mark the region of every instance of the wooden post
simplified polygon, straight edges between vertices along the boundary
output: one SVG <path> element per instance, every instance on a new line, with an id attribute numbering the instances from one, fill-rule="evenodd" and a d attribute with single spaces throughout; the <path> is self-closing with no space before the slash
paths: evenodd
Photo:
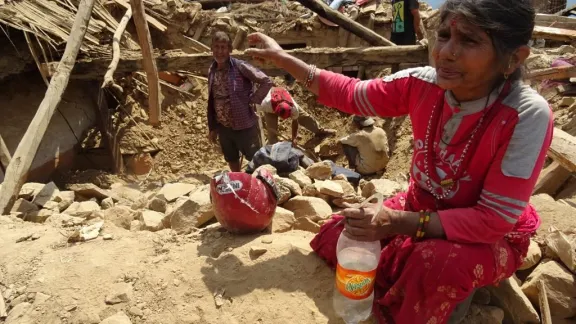
<path id="1" fill-rule="evenodd" d="M 544 193 L 548 194 L 553 197 L 554 197 L 556 193 L 562 186 L 571 176 L 571 172 L 567 170 L 557 161 L 553 161 L 549 166 L 542 170 L 535 187 L 533 193 L 533 195 Z"/>
<path id="2" fill-rule="evenodd" d="M 156 63 L 152 55 L 153 50 L 150 33 L 148 27 L 145 16 L 143 0 L 131 0 L 130 4 L 132 8 L 133 17 L 143 57 L 143 63 L 147 76 L 148 88 L 149 98 L 148 96 L 149 116 L 149 121 L 151 125 L 158 125 L 160 121 L 161 110 L 160 103 L 160 91 L 158 75 Z"/>
<path id="3" fill-rule="evenodd" d="M 374 26 L 375 18 L 375 14 L 373 13 L 371 13 L 366 27 L 370 29 L 371 30 L 373 30 Z M 366 69 L 366 65 L 361 65 L 358 70 L 357 77 L 359 79 L 363 79 L 365 74 Z"/>
<path id="4" fill-rule="evenodd" d="M 94 0 L 80 0 L 77 13 L 69 35 L 61 61 L 57 68 L 56 74 L 52 77 L 44 98 L 41 103 L 27 130 L 19 144 L 14 154 L 6 171 L 5 179 L 0 191 L 0 214 L 9 214 L 22 186 L 26 180 L 27 175 L 41 141 L 46 131 L 50 121 L 61 99 L 63 93 L 67 86 L 71 71 L 73 67 L 87 29 L 91 16 Z"/>
<path id="5" fill-rule="evenodd" d="M 208 20 L 206 20 L 201 22 L 199 27 L 196 30 L 192 38 L 198 41 L 201 37 L 202 36 L 205 29 L 209 24 L 211 22 Z"/>
<path id="6" fill-rule="evenodd" d="M 539 305 L 541 316 L 541 323 L 544 324 L 552 324 L 551 312 L 550 310 L 549 301 L 548 301 L 546 288 L 543 281 L 541 279 L 537 284 L 538 289 L 539 293 Z"/>
<path id="7" fill-rule="evenodd" d="M 1 135 L 0 136 L 0 170 L 5 171 L 7 168 L 9 164 L 11 159 L 11 155 Z"/>
<path id="8" fill-rule="evenodd" d="M 435 45 L 436 39 L 436 31 L 440 23 L 440 14 L 439 10 L 434 11 L 428 18 L 423 21 L 423 25 L 424 25 L 428 48 L 429 65 L 434 67 L 433 50 Z"/>
<path id="9" fill-rule="evenodd" d="M 245 28 L 241 27 L 239 27 L 233 41 L 233 49 L 240 49 L 240 47 L 243 43 L 246 36 L 247 36 L 248 32 Z"/>
<path id="10" fill-rule="evenodd" d="M 145 14 L 146 20 L 147 22 L 161 32 L 165 32 L 167 30 L 167 26 L 166 26 L 161 23 L 156 19 L 150 16 L 146 15 Z M 131 6 L 129 3 L 124 0 L 112 0 L 117 3 L 126 9 L 130 8 Z"/>
<path id="11" fill-rule="evenodd" d="M 569 134 L 558 128 L 555 128 L 554 130 L 552 142 L 547 153 L 547 155 L 555 160 L 567 170 L 572 173 L 576 173 L 576 138 Z"/>
<path id="12" fill-rule="evenodd" d="M 116 134 L 111 134 L 114 129 L 111 123 L 112 120 L 106 97 L 106 92 L 101 88 L 99 88 L 96 100 L 96 117 L 98 126 L 110 156 L 110 162 L 114 173 L 121 173 L 123 170 L 123 161 L 118 140 Z"/>
<path id="13" fill-rule="evenodd" d="M 394 43 L 373 31 L 356 22 L 337 11 L 332 9 L 327 5 L 321 1 L 313 0 L 297 0 L 303 5 L 325 19 L 327 19 L 361 38 L 367 41 L 370 45 L 377 46 L 395 46 Z"/>

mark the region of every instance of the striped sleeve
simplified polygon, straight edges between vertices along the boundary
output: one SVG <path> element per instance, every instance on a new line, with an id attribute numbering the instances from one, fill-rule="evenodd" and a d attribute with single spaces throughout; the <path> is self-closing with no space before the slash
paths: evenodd
<path id="1" fill-rule="evenodd" d="M 363 81 L 328 71 L 322 70 L 320 74 L 319 85 L 319 92 L 318 101 L 327 106 L 332 107 L 349 114 L 367 116 L 395 117 L 408 114 L 407 88 L 410 78 L 406 77 L 385 79 L 375 79 Z"/>
<path id="2" fill-rule="evenodd" d="M 540 107 L 541 114 L 537 114 L 538 118 L 526 119 L 521 116 L 508 137 L 508 142 L 499 148 L 486 176 L 479 199 L 475 207 L 443 210 L 438 213 L 448 239 L 465 243 L 493 243 L 499 240 L 512 230 L 527 206 L 540 173 L 545 162 L 547 151 L 551 143 L 554 127 L 552 113 L 546 103 L 546 107 Z M 529 128 L 538 129 L 543 127 L 544 131 L 540 139 L 535 139 L 534 136 L 522 137 L 517 136 L 519 129 Z M 525 162 L 524 153 L 533 157 L 528 170 Z M 511 164 L 522 169 L 511 172 L 510 168 Z M 516 154 L 515 150 L 522 150 L 523 154 Z"/>

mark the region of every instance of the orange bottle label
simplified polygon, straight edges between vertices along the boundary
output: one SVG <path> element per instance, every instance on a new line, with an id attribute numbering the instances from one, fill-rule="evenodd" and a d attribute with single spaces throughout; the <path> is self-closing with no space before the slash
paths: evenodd
<path id="1" fill-rule="evenodd" d="M 368 272 L 364 272 L 347 269 L 338 264 L 336 270 L 336 286 L 340 293 L 350 299 L 359 300 L 366 298 L 372 293 L 375 283 L 376 269 Z"/>

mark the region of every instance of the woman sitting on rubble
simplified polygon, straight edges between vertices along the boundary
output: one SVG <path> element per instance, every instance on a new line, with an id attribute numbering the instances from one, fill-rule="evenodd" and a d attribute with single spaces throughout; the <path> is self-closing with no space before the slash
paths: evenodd
<path id="1" fill-rule="evenodd" d="M 313 249 L 333 267 L 336 263 L 336 244 L 342 229 L 351 238 L 367 241 L 381 240 L 383 247 L 376 277 L 374 314 L 381 323 L 446 323 L 457 305 L 468 298 L 476 288 L 494 284 L 512 275 L 520 266 L 527 252 L 530 238 L 540 225 L 540 220 L 529 199 L 543 165 L 552 136 L 553 117 L 546 100 L 521 81 L 523 63 L 530 54 L 528 43 L 532 36 L 535 13 L 529 0 L 446 0 L 440 11 L 441 20 L 433 53 L 436 68 L 428 67 L 409 69 L 381 79 L 362 81 L 319 69 L 285 53 L 273 39 L 258 33 L 249 36 L 250 41 L 261 46 L 249 50 L 250 54 L 260 59 L 269 60 L 292 75 L 319 96 L 319 102 L 350 114 L 386 117 L 409 115 L 412 121 L 414 150 L 410 172 L 411 177 L 408 191 L 386 201 L 375 222 L 370 222 L 376 210 L 374 205 L 361 209 L 348 208 L 341 213 L 347 218 L 344 226 L 334 226 L 343 216 L 337 215 L 324 225 L 311 243 Z"/>

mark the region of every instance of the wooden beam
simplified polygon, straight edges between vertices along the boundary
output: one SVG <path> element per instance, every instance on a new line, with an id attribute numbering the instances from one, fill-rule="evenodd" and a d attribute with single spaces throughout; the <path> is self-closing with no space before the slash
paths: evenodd
<path id="1" fill-rule="evenodd" d="M 192 38 L 197 41 L 199 41 L 208 25 L 210 24 L 210 20 L 205 20 L 201 22 L 199 26 L 196 30 Z"/>
<path id="2" fill-rule="evenodd" d="M 358 48 L 307 48 L 290 50 L 286 51 L 294 56 L 299 58 L 310 64 L 315 64 L 320 68 L 381 64 L 408 63 L 427 64 L 428 60 L 427 46 L 411 45 L 409 46 L 397 46 Z M 206 72 L 213 61 L 211 53 L 196 53 L 190 54 L 179 51 L 167 51 L 156 57 L 157 68 L 162 71 L 172 71 L 181 70 Z M 109 60 L 100 58 L 93 59 L 79 60 L 74 67 L 73 74 L 81 78 L 99 78 L 106 72 Z M 139 52 L 131 51 L 123 51 L 116 73 L 125 73 L 143 70 L 142 57 Z M 234 51 L 233 56 L 239 59 L 251 62 L 263 69 L 276 69 L 272 65 L 255 62 L 252 57 L 244 53 Z M 42 65 L 49 76 L 58 64 L 55 62 Z"/>
<path id="3" fill-rule="evenodd" d="M 553 324 L 551 314 L 551 312 L 547 295 L 547 291 L 543 280 L 539 280 L 537 284 L 537 286 L 539 293 L 539 307 L 541 315 L 541 323 L 544 324 Z"/>
<path id="4" fill-rule="evenodd" d="M 535 22 L 537 26 L 551 27 L 567 29 L 576 29 L 576 18 L 556 15 L 546 14 L 537 14 L 535 18 Z"/>
<path id="5" fill-rule="evenodd" d="M 552 143 L 548 151 L 548 155 L 570 172 L 575 173 L 576 171 L 576 138 L 569 134 L 558 128 L 555 128 L 554 131 Z"/>
<path id="6" fill-rule="evenodd" d="M 152 125 L 158 125 L 160 122 L 161 108 L 160 89 L 157 69 L 155 60 L 153 58 L 153 50 L 151 38 L 147 23 L 145 18 L 144 5 L 142 0 L 131 0 L 130 4 L 132 8 L 133 17 L 142 53 L 144 70 L 146 71 L 148 86 L 148 103 L 149 123 Z"/>
<path id="7" fill-rule="evenodd" d="M 371 13 L 366 27 L 372 30 L 374 29 L 375 15 L 374 13 Z M 363 65 L 358 68 L 357 78 L 359 79 L 363 79 L 365 75 L 366 67 L 366 65 Z"/>
<path id="8" fill-rule="evenodd" d="M 371 30 L 356 22 L 330 7 L 322 1 L 312 0 L 296 0 L 300 3 L 320 16 L 331 21 L 332 22 L 349 31 L 355 35 L 367 41 L 370 45 L 377 46 L 396 46 L 391 41 Z"/>
<path id="9" fill-rule="evenodd" d="M 61 99 L 63 93 L 67 86 L 72 69 L 74 65 L 89 23 L 94 3 L 95 0 L 80 0 L 76 16 L 67 40 L 66 46 L 60 62 L 57 67 L 55 75 L 52 77 L 44 98 L 41 103 L 27 130 L 18 146 L 6 171 L 5 179 L 0 191 L 0 214 L 9 214 L 22 186 L 26 180 L 28 172 L 51 119 Z"/>
<path id="10" fill-rule="evenodd" d="M 567 170 L 557 161 L 554 161 L 542 171 L 539 177 L 533 192 L 533 195 L 544 193 L 554 197 L 558 191 L 563 185 L 571 176 L 571 172 Z"/>
<path id="11" fill-rule="evenodd" d="M 4 319 L 8 316 L 5 301 L 2 295 L 0 293 L 0 319 Z"/>
<path id="12" fill-rule="evenodd" d="M 4 170 L 4 172 L 7 168 L 11 160 L 11 155 L 1 135 L 0 136 L 0 169 Z"/>
<path id="13" fill-rule="evenodd" d="M 559 80 L 568 79 L 576 76 L 576 66 L 562 66 L 558 67 L 554 67 L 536 70 L 529 72 L 526 78 L 530 80 Z"/>
<path id="14" fill-rule="evenodd" d="M 561 41 L 570 42 L 576 40 L 576 31 L 574 30 L 551 27 L 535 26 L 533 33 L 533 38 L 539 38 L 544 39 Z"/>
<path id="15" fill-rule="evenodd" d="M 123 170 L 123 161 L 118 138 L 113 126 L 111 113 L 108 105 L 106 91 L 100 87 L 97 92 L 96 103 L 96 120 L 110 157 L 110 163 L 112 167 L 112 171 L 115 173 L 121 173 Z"/>
<path id="16" fill-rule="evenodd" d="M 165 32 L 167 30 L 167 26 L 166 26 L 153 17 L 149 16 L 150 15 L 145 15 L 145 18 L 148 23 L 161 32 Z M 131 6 L 129 3 L 123 0 L 112 0 L 117 3 L 126 9 L 130 8 Z"/>
<path id="17" fill-rule="evenodd" d="M 248 33 L 248 31 L 246 28 L 240 27 L 239 27 L 233 41 L 232 49 L 240 49 L 240 47 L 243 43 Z"/>
<path id="18" fill-rule="evenodd" d="M 436 10 L 427 18 L 423 22 L 427 42 L 428 50 L 428 63 L 430 66 L 434 66 L 433 51 L 436 41 L 436 31 L 440 23 L 440 11 Z"/>

